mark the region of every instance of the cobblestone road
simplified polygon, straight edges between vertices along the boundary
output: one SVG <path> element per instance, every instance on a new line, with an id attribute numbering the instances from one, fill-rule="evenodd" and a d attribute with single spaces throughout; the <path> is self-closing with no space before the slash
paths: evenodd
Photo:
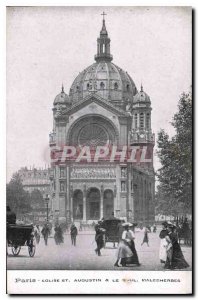
<path id="1" fill-rule="evenodd" d="M 59 245 L 55 245 L 54 239 L 50 237 L 48 246 L 44 245 L 43 237 L 37 246 L 35 255 L 33 258 L 29 257 L 27 246 L 22 248 L 19 255 L 15 258 L 11 253 L 11 248 L 9 248 L 7 260 L 7 269 L 33 269 L 42 270 L 46 269 L 67 270 L 118 270 L 114 265 L 116 258 L 116 249 L 114 248 L 112 243 L 107 243 L 106 248 L 102 250 L 102 256 L 98 257 L 95 252 L 96 245 L 94 239 L 94 232 L 82 232 L 77 237 L 77 246 L 75 247 L 71 245 L 70 237 L 68 234 L 64 236 L 64 244 Z M 163 270 L 163 268 L 159 261 L 159 246 L 160 242 L 159 235 L 159 231 L 156 233 L 149 233 L 149 247 L 145 244 L 141 247 L 141 243 L 143 239 L 143 232 L 136 232 L 136 238 L 135 243 L 141 265 L 140 267 L 135 266 L 122 268 L 119 268 L 119 270 L 125 269 L 140 270 Z M 185 258 L 190 266 L 187 270 L 191 270 L 192 262 L 191 247 L 186 247 L 182 246 L 182 250 Z"/>

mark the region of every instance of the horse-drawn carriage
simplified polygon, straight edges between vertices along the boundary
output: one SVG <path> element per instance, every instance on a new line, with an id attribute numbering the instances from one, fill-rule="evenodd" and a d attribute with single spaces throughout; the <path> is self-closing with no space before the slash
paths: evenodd
<path id="1" fill-rule="evenodd" d="M 28 252 L 30 257 L 33 257 L 35 253 L 36 248 L 33 230 L 33 225 L 23 225 L 11 224 L 7 224 L 7 247 L 11 247 L 13 255 L 16 256 L 19 254 L 22 246 L 27 246 L 28 248 Z"/>
<path id="2" fill-rule="evenodd" d="M 108 244 L 109 242 L 113 243 L 114 248 L 115 247 L 115 243 L 119 243 L 123 229 L 122 225 L 121 224 L 122 221 L 119 219 L 115 218 L 113 219 L 108 219 L 103 221 L 102 224 L 102 228 L 106 229 L 105 230 L 104 241 L 104 246 L 105 246 L 107 242 Z"/>

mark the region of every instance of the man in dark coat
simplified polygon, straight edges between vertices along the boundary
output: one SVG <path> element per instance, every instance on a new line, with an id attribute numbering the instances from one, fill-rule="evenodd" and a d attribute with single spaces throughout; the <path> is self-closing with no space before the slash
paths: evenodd
<path id="1" fill-rule="evenodd" d="M 77 226 L 76 228 L 75 224 L 72 224 L 70 230 L 71 239 L 72 245 L 76 246 L 76 237 L 78 233 Z"/>
<path id="2" fill-rule="evenodd" d="M 95 235 L 95 240 L 97 245 L 97 249 L 96 247 L 95 251 L 98 256 L 101 256 L 101 251 L 100 251 L 104 246 L 104 237 L 105 229 L 102 228 L 102 222 L 100 221 L 99 220 L 98 224 L 95 225 L 95 230 L 96 234 Z"/>
<path id="3" fill-rule="evenodd" d="M 64 242 L 63 233 L 63 231 L 59 223 L 56 223 L 54 228 L 55 234 L 54 233 L 54 238 L 56 245 L 59 245 Z"/>
<path id="4" fill-rule="evenodd" d="M 43 227 L 41 232 L 44 238 L 45 244 L 47 247 L 48 239 L 48 238 L 50 234 L 50 229 L 49 224 L 45 223 Z"/>
<path id="5" fill-rule="evenodd" d="M 16 214 L 13 212 L 11 210 L 9 206 L 7 206 L 7 221 L 6 219 L 8 225 L 9 224 L 16 224 Z"/>

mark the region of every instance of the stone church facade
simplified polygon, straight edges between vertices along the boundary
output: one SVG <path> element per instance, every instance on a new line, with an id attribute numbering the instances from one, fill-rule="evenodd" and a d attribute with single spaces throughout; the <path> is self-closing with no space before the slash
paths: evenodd
<path id="1" fill-rule="evenodd" d="M 81 72 L 76 78 L 70 88 L 69 95 L 65 93 L 63 85 L 61 92 L 55 98 L 53 105 L 53 130 L 50 134 L 50 143 L 51 153 L 59 155 L 65 145 L 79 147 L 88 146 L 94 149 L 99 146 L 117 147 L 117 151 L 126 147 L 147 148 L 151 159 L 149 161 L 132 163 L 125 160 L 117 160 L 113 161 L 102 159 L 96 162 L 83 160 L 79 162 L 73 159 L 67 160 L 58 159 L 55 164 L 53 159 L 50 176 L 51 184 L 51 214 L 56 218 L 62 218 L 67 222 L 80 221 L 85 223 L 112 216 L 121 217 L 130 221 L 141 222 L 148 225 L 154 222 L 154 198 L 155 180 L 153 162 L 154 135 L 151 128 L 151 103 L 150 98 L 144 91 L 142 85 L 139 92 L 129 74 L 113 63 L 113 57 L 110 52 L 110 39 L 107 32 L 104 17 L 102 27 L 97 43 L 97 52 L 94 63 Z"/>

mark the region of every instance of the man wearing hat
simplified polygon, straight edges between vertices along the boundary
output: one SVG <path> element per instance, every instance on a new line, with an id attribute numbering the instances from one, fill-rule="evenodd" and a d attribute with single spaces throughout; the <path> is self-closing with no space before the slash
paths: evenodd
<path id="1" fill-rule="evenodd" d="M 95 230 L 96 234 L 95 235 L 95 240 L 97 245 L 97 249 L 96 247 L 95 251 L 98 256 L 101 256 L 101 251 L 100 251 L 104 246 L 104 236 L 105 230 L 106 229 L 102 228 L 102 223 L 103 223 L 102 221 L 98 221 L 98 222 L 95 226 Z"/>

